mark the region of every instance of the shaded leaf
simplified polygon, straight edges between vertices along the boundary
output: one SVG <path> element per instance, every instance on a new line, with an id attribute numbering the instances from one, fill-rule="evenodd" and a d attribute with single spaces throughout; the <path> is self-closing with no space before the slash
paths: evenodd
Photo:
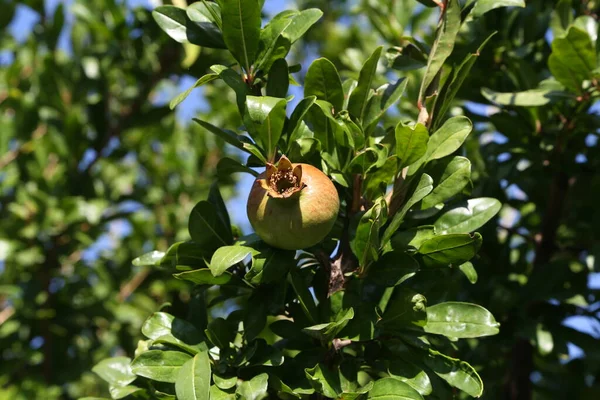
<path id="1" fill-rule="evenodd" d="M 317 99 L 329 102 L 333 107 L 335 112 L 339 112 L 342 108 L 344 100 L 344 94 L 340 77 L 336 68 L 331 61 L 325 58 L 319 58 L 312 62 L 306 74 L 304 86 L 304 97 L 315 96 Z"/>
<path id="2" fill-rule="evenodd" d="M 455 195 L 461 192 L 464 187 L 470 182 L 471 168 L 471 163 L 467 158 L 459 156 L 455 156 L 448 164 L 444 170 L 440 179 L 430 194 L 427 195 L 422 201 L 422 209 L 426 209 L 432 207 L 449 199 Z"/>

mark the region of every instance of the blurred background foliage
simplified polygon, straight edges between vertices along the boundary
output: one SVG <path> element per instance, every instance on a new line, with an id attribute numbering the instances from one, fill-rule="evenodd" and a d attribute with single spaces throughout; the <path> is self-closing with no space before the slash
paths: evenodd
<path id="1" fill-rule="evenodd" d="M 221 127 L 240 124 L 232 92 L 219 83 L 195 90 L 175 113 L 168 108 L 169 101 L 215 64 L 230 64 L 226 52 L 178 45 L 161 31 L 151 17 L 151 9 L 164 2 L 103 0 L 85 1 L 1 0 L 0 50 L 0 398 L 29 399 L 73 398 L 107 394 L 103 383 L 89 369 L 105 357 L 134 353 L 144 318 L 168 303 L 173 313 L 186 315 L 190 299 L 189 287 L 159 271 L 132 266 L 131 260 L 147 250 L 165 250 L 175 241 L 187 239 L 187 218 L 192 206 L 206 195 L 216 177 L 216 161 L 231 149 L 188 122 L 195 115 Z M 599 91 L 597 66 L 576 88 L 568 87 L 560 69 L 548 67 L 551 53 L 561 54 L 554 42 L 573 26 L 589 35 L 594 50 L 598 48 L 598 2 L 593 0 L 530 0 L 525 8 L 496 9 L 461 30 L 448 66 L 459 64 L 470 53 L 478 57 L 449 113 L 466 115 L 476 123 L 465 148 L 472 165 L 472 195 L 498 198 L 505 204 L 497 220 L 481 230 L 485 239 L 479 259 L 474 261 L 478 276 L 476 284 L 464 280 L 443 280 L 426 295 L 432 302 L 456 299 L 482 304 L 502 323 L 499 336 L 456 343 L 454 355 L 471 360 L 486 384 L 485 398 L 541 399 L 600 398 L 600 334 L 598 290 L 599 214 L 596 210 L 600 189 L 598 170 Z M 275 13 L 284 9 L 319 7 L 325 17 L 294 47 L 290 63 L 302 64 L 299 81 L 315 57 L 330 58 L 344 77 L 355 77 L 374 46 L 385 44 L 385 62 L 380 63 L 382 82 L 409 76 L 407 95 L 387 116 L 390 125 L 402 119 L 416 120 L 418 92 L 428 47 L 432 43 L 439 12 L 424 0 L 266 1 L 265 12 Z M 243 198 L 249 182 L 218 178 L 236 225 L 246 227 Z M 564 87 L 540 87 L 540 82 L 552 77 Z M 492 32 L 497 31 L 479 54 L 478 47 Z M 27 27 L 22 23 L 25 13 L 34 22 Z"/>

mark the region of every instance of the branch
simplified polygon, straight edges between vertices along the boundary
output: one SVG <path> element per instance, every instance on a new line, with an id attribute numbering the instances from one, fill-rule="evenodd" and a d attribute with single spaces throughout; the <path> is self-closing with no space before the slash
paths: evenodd
<path id="1" fill-rule="evenodd" d="M 121 287 L 118 297 L 119 302 L 123 302 L 143 283 L 150 273 L 150 268 L 143 268 L 137 273 L 133 276 L 131 280 Z"/>

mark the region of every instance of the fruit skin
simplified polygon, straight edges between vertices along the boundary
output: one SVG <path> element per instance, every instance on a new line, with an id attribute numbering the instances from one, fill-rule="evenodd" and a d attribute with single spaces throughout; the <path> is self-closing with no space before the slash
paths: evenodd
<path id="1" fill-rule="evenodd" d="M 313 246 L 323 240 L 334 226 L 339 210 L 339 199 L 337 191 L 331 181 L 323 172 L 309 164 L 291 164 L 295 172 L 298 165 L 301 167 L 301 183 L 307 186 L 300 189 L 296 194 L 286 198 L 273 197 L 265 182 L 267 175 L 266 171 L 257 177 L 250 192 L 247 204 L 247 213 L 251 224 L 255 231 L 262 240 L 271 246 L 287 250 L 297 250 Z"/>

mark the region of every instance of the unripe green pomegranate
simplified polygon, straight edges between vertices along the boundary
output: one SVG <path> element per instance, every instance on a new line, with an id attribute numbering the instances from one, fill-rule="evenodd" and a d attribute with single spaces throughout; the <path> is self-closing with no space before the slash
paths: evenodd
<path id="1" fill-rule="evenodd" d="M 320 170 L 308 164 L 293 164 L 283 155 L 277 166 L 268 163 L 265 172 L 258 176 L 251 189 L 247 204 L 247 213 L 251 224 L 255 231 L 262 240 L 273 247 L 289 250 L 303 249 L 314 245 L 323 240 L 332 229 L 337 217 L 339 209 L 339 198 L 336 190 L 330 179 Z"/>

